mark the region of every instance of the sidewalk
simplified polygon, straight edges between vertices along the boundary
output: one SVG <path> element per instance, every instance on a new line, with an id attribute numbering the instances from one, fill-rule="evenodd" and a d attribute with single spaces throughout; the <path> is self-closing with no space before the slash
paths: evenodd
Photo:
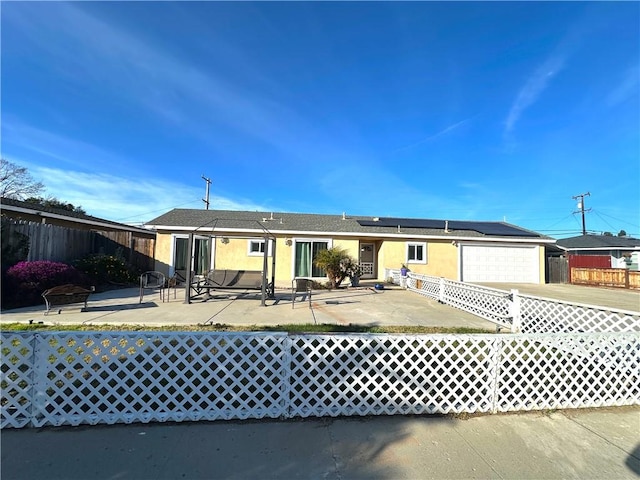
<path id="1" fill-rule="evenodd" d="M 435 479 L 458 478 L 501 479 L 640 479 L 640 407 L 615 408 L 480 416 L 462 419 L 449 416 L 361 417 L 276 421 L 213 422 L 169 424 L 141 424 L 106 426 L 67 427 L 40 429 L 2 430 L 1 476 L 3 480 L 18 479 L 238 479 Z"/>

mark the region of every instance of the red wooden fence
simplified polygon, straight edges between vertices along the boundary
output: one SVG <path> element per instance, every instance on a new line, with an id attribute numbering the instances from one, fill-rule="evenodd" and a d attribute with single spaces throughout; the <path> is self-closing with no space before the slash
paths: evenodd
<path id="1" fill-rule="evenodd" d="M 572 282 L 571 273 L 571 268 L 611 268 L 611 255 L 568 255 L 569 284 Z"/>

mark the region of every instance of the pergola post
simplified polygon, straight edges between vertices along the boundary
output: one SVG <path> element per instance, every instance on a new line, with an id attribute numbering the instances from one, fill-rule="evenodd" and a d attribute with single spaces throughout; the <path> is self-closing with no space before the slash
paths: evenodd
<path id="1" fill-rule="evenodd" d="M 276 260 L 276 237 L 273 237 L 272 242 L 273 240 L 272 253 L 272 266 L 271 275 L 272 295 L 274 299 L 275 297 L 275 282 Z"/>
<path id="2" fill-rule="evenodd" d="M 267 272 L 268 266 L 268 253 L 269 247 L 268 249 L 269 243 L 268 245 L 269 240 L 268 235 L 264 237 L 265 243 L 264 242 L 263 264 L 262 278 L 261 299 L 261 306 L 266 306 L 267 276 L 268 270 Z"/>
<path id="3" fill-rule="evenodd" d="M 188 238 L 188 244 L 187 261 L 186 270 L 185 291 L 185 295 L 184 304 L 191 304 L 191 282 L 192 278 L 193 246 L 194 236 L 193 232 L 190 232 Z"/>

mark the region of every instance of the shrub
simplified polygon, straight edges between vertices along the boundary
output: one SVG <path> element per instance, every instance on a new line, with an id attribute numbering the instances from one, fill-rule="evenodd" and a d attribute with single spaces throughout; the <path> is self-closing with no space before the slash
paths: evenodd
<path id="1" fill-rule="evenodd" d="M 52 287 L 70 283 L 82 286 L 88 286 L 88 279 L 80 272 L 73 267 L 65 263 L 49 261 L 22 261 L 8 269 L 5 276 L 6 287 L 3 291 L 3 308 L 13 308 L 23 306 L 36 305 L 43 302 L 41 295 L 44 291 Z"/>
<path id="2" fill-rule="evenodd" d="M 120 257 L 115 255 L 95 254 L 86 257 L 75 262 L 75 267 L 90 277 L 97 284 L 125 284 L 136 283 L 138 276 L 137 272 Z"/>

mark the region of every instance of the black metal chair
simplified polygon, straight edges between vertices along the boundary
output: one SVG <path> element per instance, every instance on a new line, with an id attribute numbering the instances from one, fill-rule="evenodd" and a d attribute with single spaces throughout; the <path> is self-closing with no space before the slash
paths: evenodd
<path id="1" fill-rule="evenodd" d="M 313 285 L 313 280 L 309 278 L 301 277 L 295 277 L 292 282 L 292 310 L 295 306 L 297 294 L 302 293 L 307 296 L 309 308 L 311 308 L 312 289 Z"/>
<path id="2" fill-rule="evenodd" d="M 164 296 L 164 291 L 166 284 L 166 278 L 164 274 L 160 272 L 156 271 L 149 271 L 143 273 L 140 277 L 140 296 L 139 303 L 142 303 L 145 289 L 160 290 L 160 299 L 164 302 L 165 294 Z"/>

